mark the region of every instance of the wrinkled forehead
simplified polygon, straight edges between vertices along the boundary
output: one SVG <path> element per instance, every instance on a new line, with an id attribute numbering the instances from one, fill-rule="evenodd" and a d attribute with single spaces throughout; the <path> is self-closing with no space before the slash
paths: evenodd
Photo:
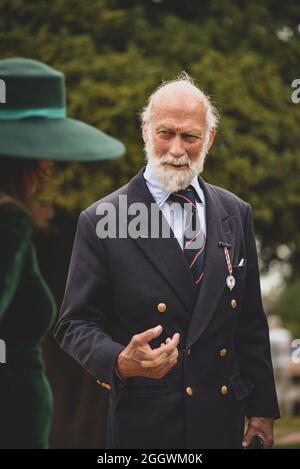
<path id="1" fill-rule="evenodd" d="M 175 92 L 165 92 L 163 93 L 159 93 L 154 97 L 152 105 L 152 111 L 151 115 L 152 125 L 169 125 L 173 123 L 174 125 L 183 127 L 188 126 L 198 126 L 202 127 L 205 125 L 207 108 L 202 98 L 197 93 Z"/>

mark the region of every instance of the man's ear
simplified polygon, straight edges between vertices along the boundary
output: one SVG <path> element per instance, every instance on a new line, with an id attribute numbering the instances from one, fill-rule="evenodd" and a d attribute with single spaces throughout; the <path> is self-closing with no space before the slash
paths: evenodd
<path id="1" fill-rule="evenodd" d="M 144 122 L 146 121 L 142 121 L 141 125 L 142 137 L 145 144 L 147 143 L 148 138 L 148 134 L 149 130 L 148 125 Z"/>
<path id="2" fill-rule="evenodd" d="M 210 131 L 210 133 L 208 145 L 208 149 L 209 151 L 212 146 L 215 138 L 216 133 L 216 129 L 214 128 L 213 127 Z"/>

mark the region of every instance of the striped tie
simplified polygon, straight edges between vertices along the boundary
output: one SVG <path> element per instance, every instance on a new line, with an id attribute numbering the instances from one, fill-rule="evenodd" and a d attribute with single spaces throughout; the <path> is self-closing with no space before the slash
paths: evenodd
<path id="1" fill-rule="evenodd" d="M 195 280 L 195 284 L 199 286 L 203 277 L 204 273 L 205 250 L 206 244 L 206 237 L 201 228 L 200 219 L 197 212 L 196 201 L 201 202 L 201 201 L 193 186 L 189 185 L 186 189 L 175 192 L 177 193 L 172 193 L 169 198 L 172 202 L 178 202 L 184 208 L 188 209 L 187 212 L 186 223 L 184 229 L 184 238 L 183 243 L 185 256 L 187 260 L 191 271 Z M 190 203 L 190 207 L 186 205 Z"/>

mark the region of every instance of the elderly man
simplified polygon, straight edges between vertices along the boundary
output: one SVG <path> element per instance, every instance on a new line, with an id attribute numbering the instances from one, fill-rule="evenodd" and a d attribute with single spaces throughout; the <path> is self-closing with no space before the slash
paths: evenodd
<path id="1" fill-rule="evenodd" d="M 232 193 L 207 183 L 201 178 L 205 157 L 213 142 L 217 123 L 217 114 L 208 97 L 194 85 L 189 76 L 185 76 L 164 84 L 152 94 L 142 114 L 142 130 L 148 164 L 127 185 L 89 207 L 80 215 L 61 315 L 55 330 L 55 337 L 62 348 L 76 359 L 109 393 L 106 448 L 238 448 L 249 445 L 255 435 L 261 439 L 265 448 L 272 447 L 272 423 L 279 415 L 269 347 L 268 328 L 261 300 L 257 257 L 250 206 Z M 169 227 L 170 236 L 155 236 L 143 229 L 138 237 L 129 228 L 126 235 L 118 229 L 129 225 L 137 202 L 148 210 L 150 225 L 155 223 L 153 206 L 159 210 L 161 228 Z M 104 237 L 99 225 L 109 207 L 115 208 L 117 226 Z M 125 195 L 129 206 L 126 219 L 120 207 Z M 248 427 L 244 437 L 244 417 L 248 416 Z"/>

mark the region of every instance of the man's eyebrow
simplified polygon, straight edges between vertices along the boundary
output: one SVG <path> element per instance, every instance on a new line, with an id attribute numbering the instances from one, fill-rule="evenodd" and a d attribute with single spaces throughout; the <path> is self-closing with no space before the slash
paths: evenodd
<path id="1" fill-rule="evenodd" d="M 160 125 L 155 129 L 156 131 L 163 130 L 171 131 L 173 130 L 164 125 Z"/>
<path id="2" fill-rule="evenodd" d="M 191 129 L 187 130 L 181 133 L 186 134 L 191 134 L 196 136 L 200 136 L 202 135 L 202 131 L 198 129 Z"/>
<path id="3" fill-rule="evenodd" d="M 180 133 L 185 134 L 189 134 L 197 136 L 201 136 L 202 135 L 202 131 L 198 129 L 188 129 L 190 130 L 186 130 Z M 174 132 L 174 130 L 165 125 L 160 125 L 154 130 L 158 131 L 163 130 L 171 132 Z"/>

